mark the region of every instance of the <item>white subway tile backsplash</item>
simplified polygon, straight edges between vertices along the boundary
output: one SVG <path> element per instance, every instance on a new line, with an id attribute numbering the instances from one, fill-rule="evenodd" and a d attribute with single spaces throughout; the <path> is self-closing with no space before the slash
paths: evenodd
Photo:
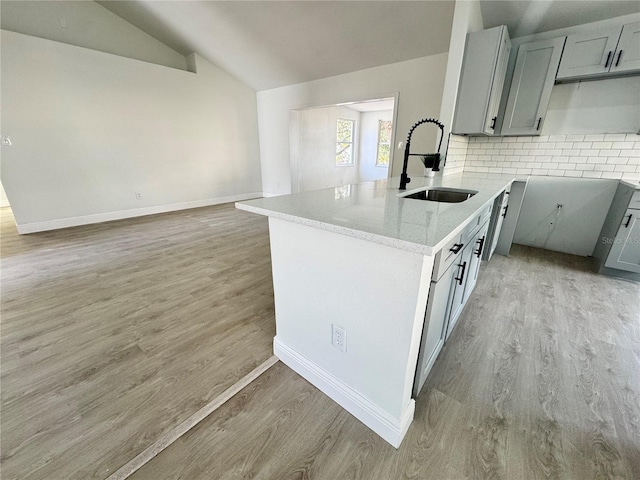
<path id="1" fill-rule="evenodd" d="M 622 179 L 623 173 L 621 172 L 603 172 L 601 178 L 608 179 Z"/>
<path id="2" fill-rule="evenodd" d="M 626 134 L 605 134 L 605 141 L 621 141 L 625 140 L 626 136 Z"/>
<path id="3" fill-rule="evenodd" d="M 558 169 L 571 170 L 575 170 L 576 166 L 576 164 L 568 163 L 558 163 L 557 166 Z"/>
<path id="4" fill-rule="evenodd" d="M 576 170 L 588 171 L 592 171 L 596 169 L 595 168 L 596 164 L 591 164 L 581 163 L 576 165 Z"/>
<path id="5" fill-rule="evenodd" d="M 620 142 L 613 142 L 612 148 L 615 149 L 633 149 L 634 147 L 634 142 L 629 141 L 627 142 L 622 141 Z"/>
<path id="6" fill-rule="evenodd" d="M 566 141 L 571 142 L 580 142 L 584 141 L 585 135 L 579 134 L 574 134 L 570 135 L 566 135 Z"/>
<path id="7" fill-rule="evenodd" d="M 561 142 L 565 141 L 566 137 L 566 135 L 551 135 L 547 138 L 549 138 L 549 141 L 556 142 Z"/>
<path id="8" fill-rule="evenodd" d="M 595 149 L 581 149 L 580 151 L 580 155 L 583 156 L 598 156 L 599 154 L 599 150 Z"/>
<path id="9" fill-rule="evenodd" d="M 638 145 L 632 149 L 624 149 L 620 150 L 620 156 L 635 157 L 640 157 L 640 145 Z M 635 142 L 638 143 L 640 142 Z"/>
<path id="10" fill-rule="evenodd" d="M 607 157 L 607 159 L 604 163 L 616 165 L 617 164 L 627 164 L 628 162 L 628 158 L 626 157 Z"/>
<path id="11" fill-rule="evenodd" d="M 508 137 L 462 137 L 449 152 L 456 160 L 455 166 L 464 165 L 465 170 L 486 173 L 506 173 L 520 175 L 534 175 L 565 176 L 589 178 L 622 178 L 632 180 L 640 176 L 640 135 L 632 134 L 569 134 L 563 135 Z"/>
<path id="12" fill-rule="evenodd" d="M 588 135 L 585 135 L 584 141 L 594 141 L 598 142 L 600 141 L 604 141 L 604 134 L 592 134 Z"/>
<path id="13" fill-rule="evenodd" d="M 562 151 L 561 149 L 561 154 L 567 156 L 579 156 L 580 152 L 580 150 L 567 149 L 563 149 Z"/>

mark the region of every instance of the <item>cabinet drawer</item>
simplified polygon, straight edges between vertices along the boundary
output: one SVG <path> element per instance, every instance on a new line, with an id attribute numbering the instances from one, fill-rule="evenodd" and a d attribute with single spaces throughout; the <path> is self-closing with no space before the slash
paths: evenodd
<path id="1" fill-rule="evenodd" d="M 633 209 L 640 209 L 640 190 L 635 192 L 634 193 L 630 201 L 628 208 Z"/>
<path id="2" fill-rule="evenodd" d="M 459 234 L 444 246 L 440 252 L 438 252 L 435 258 L 434 268 L 432 278 L 433 281 L 437 281 L 447 270 L 454 260 L 460 256 L 465 246 L 461 239 L 462 235 Z"/>
<path id="3" fill-rule="evenodd" d="M 490 217 L 493 204 L 491 203 L 483 208 L 482 212 L 475 217 L 464 229 L 462 235 L 462 243 L 467 244 L 473 237 L 482 224 L 488 221 Z"/>

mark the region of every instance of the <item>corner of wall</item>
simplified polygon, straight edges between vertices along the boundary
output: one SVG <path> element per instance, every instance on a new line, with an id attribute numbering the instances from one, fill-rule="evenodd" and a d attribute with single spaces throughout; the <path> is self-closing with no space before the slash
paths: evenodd
<path id="1" fill-rule="evenodd" d="M 445 167 L 444 166 L 443 176 L 451 175 L 464 172 L 468 146 L 469 144 L 469 137 L 451 134 L 449 139 L 447 151 Z"/>

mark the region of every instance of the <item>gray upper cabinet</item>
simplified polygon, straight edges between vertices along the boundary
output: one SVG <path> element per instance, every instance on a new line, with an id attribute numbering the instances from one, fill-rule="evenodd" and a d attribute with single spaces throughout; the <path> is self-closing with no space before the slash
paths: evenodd
<path id="1" fill-rule="evenodd" d="M 611 72 L 619 73 L 640 72 L 640 22 L 624 24 L 616 50 L 615 58 L 612 60 L 612 64 L 610 68 Z"/>
<path id="2" fill-rule="evenodd" d="M 504 25 L 478 32 L 468 33 L 466 41 L 464 59 L 462 69 L 452 132 L 458 134 L 476 134 L 495 135 L 495 131 L 498 113 L 511 45 L 507 29 Z"/>
<path id="3" fill-rule="evenodd" d="M 519 47 L 502 126 L 501 135 L 539 135 L 542 127 L 558 69 L 566 36 L 553 39 L 524 44 Z"/>
<path id="4" fill-rule="evenodd" d="M 584 78 L 593 78 L 640 72 L 640 21 L 620 26 L 611 27 L 568 36 L 558 73 L 557 80 L 570 80 Z"/>

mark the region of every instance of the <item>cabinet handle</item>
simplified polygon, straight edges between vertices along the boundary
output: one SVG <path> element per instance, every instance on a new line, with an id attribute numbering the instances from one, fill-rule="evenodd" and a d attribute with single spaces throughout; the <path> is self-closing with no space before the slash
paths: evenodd
<path id="1" fill-rule="evenodd" d="M 509 204 L 508 206 L 507 204 L 504 208 L 503 206 L 504 210 L 504 211 L 502 215 L 503 218 L 506 217 L 508 209 Z"/>
<path id="2" fill-rule="evenodd" d="M 631 220 L 633 216 L 634 215 L 630 214 L 629 213 L 628 218 L 624 226 L 626 227 L 624 228 L 628 228 L 628 227 L 630 224 Z"/>
<path id="3" fill-rule="evenodd" d="M 607 57 L 604 68 L 607 69 L 609 67 L 609 63 L 611 59 L 612 53 L 614 52 L 610 51 L 609 50 Z"/>
<path id="4" fill-rule="evenodd" d="M 539 117 L 537 124 L 536 130 L 540 130 L 541 123 L 542 119 L 542 117 Z"/>
<path id="5" fill-rule="evenodd" d="M 493 116 L 491 124 L 489 128 L 492 128 L 490 129 L 495 130 L 497 118 L 497 117 L 498 116 L 494 117 Z"/>
<path id="6" fill-rule="evenodd" d="M 615 65 L 615 67 L 618 67 L 621 57 L 621 56 L 623 52 L 623 50 L 620 50 L 618 54 L 617 59 Z"/>
<path id="7" fill-rule="evenodd" d="M 479 259 L 481 255 L 483 250 L 485 240 L 485 236 L 481 237 L 483 238 L 477 240 L 478 245 L 479 243 L 478 250 L 474 252 Z"/>
<path id="8" fill-rule="evenodd" d="M 458 267 L 462 267 L 462 271 L 460 277 L 461 278 L 455 277 L 455 280 L 459 282 L 459 285 L 462 285 L 463 283 L 465 273 L 467 262 L 463 262 L 463 264 L 458 264 Z"/>
<path id="9" fill-rule="evenodd" d="M 454 245 L 451 249 L 450 247 L 450 251 L 456 254 L 463 248 L 464 244 L 454 244 Z"/>

